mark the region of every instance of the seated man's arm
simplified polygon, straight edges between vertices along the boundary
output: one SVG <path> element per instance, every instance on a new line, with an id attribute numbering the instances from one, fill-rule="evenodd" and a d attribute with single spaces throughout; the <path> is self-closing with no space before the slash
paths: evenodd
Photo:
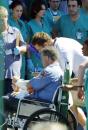
<path id="1" fill-rule="evenodd" d="M 40 76 L 39 74 L 38 76 L 33 78 L 34 79 L 31 79 L 27 85 L 27 90 L 30 92 L 28 93 L 32 93 L 42 89 L 46 87 L 51 83 L 52 83 L 52 80 L 50 75 L 49 72 L 45 71 L 44 70 L 41 74 L 40 72 Z"/>

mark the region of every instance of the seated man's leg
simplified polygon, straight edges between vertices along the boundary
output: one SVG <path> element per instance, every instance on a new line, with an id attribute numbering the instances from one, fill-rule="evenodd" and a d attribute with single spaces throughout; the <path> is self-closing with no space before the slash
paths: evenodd
<path id="1" fill-rule="evenodd" d="M 18 102 L 19 100 L 12 96 L 3 96 L 4 104 L 4 108 L 6 112 L 16 112 L 18 104 Z"/>

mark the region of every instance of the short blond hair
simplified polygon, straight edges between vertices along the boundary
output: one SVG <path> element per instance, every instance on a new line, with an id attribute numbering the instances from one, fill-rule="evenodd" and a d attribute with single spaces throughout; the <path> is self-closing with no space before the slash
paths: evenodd
<path id="1" fill-rule="evenodd" d="M 32 39 L 32 44 L 35 45 L 36 43 L 40 45 L 43 45 L 43 43 L 47 43 L 45 44 L 50 45 L 52 40 L 52 39 L 47 33 L 43 32 L 39 32 L 35 33 Z"/>
<path id="2" fill-rule="evenodd" d="M 0 6 L 0 16 L 8 16 L 8 12 L 6 8 L 4 6 Z"/>

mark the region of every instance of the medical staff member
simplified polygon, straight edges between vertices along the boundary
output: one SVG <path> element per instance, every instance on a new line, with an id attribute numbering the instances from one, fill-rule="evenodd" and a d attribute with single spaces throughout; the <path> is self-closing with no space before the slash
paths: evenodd
<path id="1" fill-rule="evenodd" d="M 7 23 L 8 19 L 8 13 L 6 8 L 2 6 L 0 6 L 0 20 L 1 24 L 0 29 L 0 52 L 1 56 L 0 60 L 1 64 L 0 62 L 1 68 L 0 66 L 1 71 L 0 75 L 1 80 L 3 80 L 5 85 L 5 88 L 3 88 L 4 90 L 4 94 L 9 93 L 7 92 L 11 92 L 12 88 L 11 83 L 12 85 L 12 79 L 14 75 L 18 75 L 20 77 L 21 60 L 21 56 L 20 53 L 24 51 L 26 51 L 26 47 L 22 37 L 18 29 L 14 27 L 9 26 L 8 21 Z M 19 34 L 20 36 L 20 45 L 18 48 L 16 45 L 17 40 L 18 36 Z"/>
<path id="2" fill-rule="evenodd" d="M 51 32 L 56 23 L 64 13 L 63 12 L 59 10 L 59 8 L 61 1 L 59 0 L 49 0 L 49 9 L 48 7 L 45 13 L 44 18 L 47 20 L 51 30 Z"/>
<path id="3" fill-rule="evenodd" d="M 51 35 L 51 31 L 48 23 L 46 19 L 44 19 L 44 16 L 46 8 L 45 3 L 41 0 L 37 0 L 33 2 L 31 6 L 30 17 L 30 19 L 28 23 L 28 28 L 30 39 L 31 42 L 33 35 L 37 32 L 45 32 L 49 34 L 50 35 Z"/>
<path id="4" fill-rule="evenodd" d="M 28 36 L 28 32 L 26 24 L 22 19 L 21 21 L 21 17 L 23 12 L 24 7 L 22 2 L 18 0 L 13 1 L 10 5 L 10 10 L 11 14 L 10 12 L 8 22 L 10 26 L 15 27 L 19 29 L 23 38 L 25 42 L 28 42 L 29 41 L 28 38 L 29 40 Z M 21 74 L 21 78 L 25 78 L 26 70 L 26 59 L 25 55 L 26 54 L 22 55 L 22 61 Z"/>
<path id="5" fill-rule="evenodd" d="M 81 16 L 80 9 L 80 1 L 78 0 L 73 0 L 75 1 L 71 0 L 66 1 L 68 2 L 68 15 L 66 15 L 62 16 L 58 22 L 57 23 L 56 28 L 58 28 L 59 35 L 63 37 L 71 38 L 77 40 L 79 42 L 81 43 L 79 44 L 83 44 L 86 39 L 87 39 L 88 35 L 88 23 L 86 17 L 85 18 L 82 14 Z M 85 20 L 85 25 L 84 23 Z"/>

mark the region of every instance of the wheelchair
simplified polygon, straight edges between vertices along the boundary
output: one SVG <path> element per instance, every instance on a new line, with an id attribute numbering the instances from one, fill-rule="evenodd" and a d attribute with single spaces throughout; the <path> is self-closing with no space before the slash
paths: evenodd
<path id="1" fill-rule="evenodd" d="M 7 114 L 6 123 L 7 127 L 11 127 L 15 129 L 16 130 L 18 130 L 18 128 L 23 128 L 21 129 L 26 130 L 30 129 L 31 126 L 37 123 L 44 122 L 59 122 L 64 123 L 68 126 L 70 130 L 77 130 L 77 122 L 75 117 L 71 110 L 67 107 L 69 106 L 68 99 L 68 91 L 62 89 L 62 87 L 58 88 L 55 94 L 52 102 L 48 102 L 44 100 L 40 101 L 36 99 L 30 99 L 26 98 L 21 100 L 16 100 L 15 97 L 13 102 L 12 101 L 13 110 L 10 109 L 9 113 L 8 111 Z M 13 104 L 14 103 L 15 105 L 15 109 Z M 14 102 L 15 101 L 17 102 Z"/>

